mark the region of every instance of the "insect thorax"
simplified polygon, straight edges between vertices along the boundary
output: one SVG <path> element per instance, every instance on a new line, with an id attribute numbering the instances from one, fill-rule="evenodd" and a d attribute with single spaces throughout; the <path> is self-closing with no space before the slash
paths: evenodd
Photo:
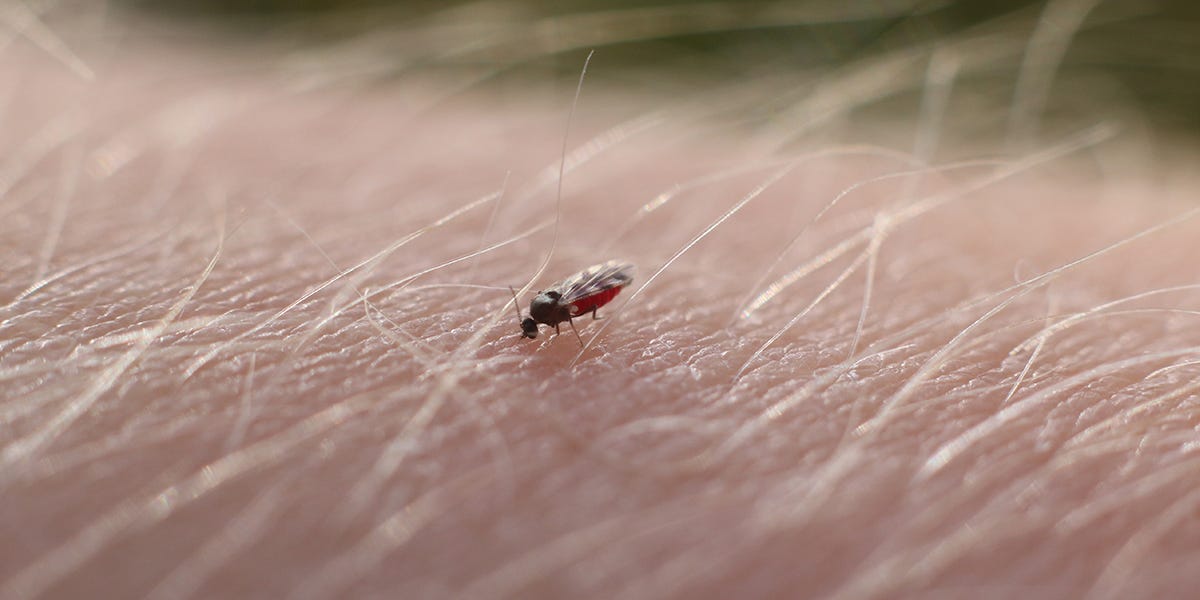
<path id="1" fill-rule="evenodd" d="M 546 292 L 537 295 L 532 301 L 529 309 L 530 315 L 535 321 L 549 325 L 553 325 L 569 319 L 570 317 L 567 307 L 559 304 L 560 295 L 556 292 Z"/>

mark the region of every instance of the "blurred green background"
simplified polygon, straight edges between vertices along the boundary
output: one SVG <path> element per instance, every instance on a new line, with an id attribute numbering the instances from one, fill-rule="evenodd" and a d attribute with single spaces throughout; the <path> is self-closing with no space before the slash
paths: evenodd
<path id="1" fill-rule="evenodd" d="M 158 19 L 190 23 L 249 39 L 281 41 L 308 49 L 327 49 L 344 60 L 350 47 L 382 77 L 392 68 L 430 71 L 483 68 L 539 77 L 574 79 L 586 49 L 596 48 L 604 69 L 588 76 L 634 88 L 664 91 L 702 87 L 777 86 L 780 95 L 758 93 L 764 111 L 786 110 L 812 91 L 795 89 L 806 81 L 830 86 L 843 81 L 846 94 L 866 96 L 861 110 L 890 110 L 910 106 L 926 81 L 928 66 L 936 54 L 954 67 L 955 91 L 968 91 L 982 109 L 996 112 L 1036 109 L 1039 121 L 1102 116 L 1119 106 L 1160 132 L 1200 132 L 1200 3 L 1193 0 L 1059 0 L 864 1 L 712 2 L 676 0 L 648 2 L 584 0 L 405 1 L 357 0 L 119 0 L 128 7 Z M 854 86 L 855 77 L 885 80 L 891 75 L 905 83 Z M 1033 65 L 1034 74 L 1053 74 L 1040 98 L 1039 80 L 1021 72 Z"/>

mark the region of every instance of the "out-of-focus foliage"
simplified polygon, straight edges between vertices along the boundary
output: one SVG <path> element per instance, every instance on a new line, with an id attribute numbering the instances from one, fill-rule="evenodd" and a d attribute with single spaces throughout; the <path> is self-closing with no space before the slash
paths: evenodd
<path id="1" fill-rule="evenodd" d="M 1032 56 L 1037 60 L 1057 60 L 1052 94 L 1045 106 L 1046 115 L 1075 112 L 1075 102 L 1124 102 L 1163 129 L 1200 128 L 1200 2 L 1189 0 L 1102 1 L 1098 0 L 798 0 L 793 1 L 581 0 L 384 1 L 375 0 L 119 0 L 142 11 L 172 19 L 193 20 L 256 37 L 268 35 L 308 47 L 341 46 L 366 39 L 377 60 L 436 69 L 489 64 L 513 73 L 535 66 L 538 73 L 574 78 L 583 49 L 599 48 L 607 78 L 643 84 L 653 81 L 666 87 L 687 82 L 742 84 L 770 74 L 822 75 L 878 62 L 880 70 L 910 54 L 930 57 L 941 47 L 944 55 L 962 57 L 958 83 L 979 94 L 1012 95 L 1032 43 L 1051 41 Z M 1061 55 L 1055 55 L 1055 35 L 1065 42 Z"/>

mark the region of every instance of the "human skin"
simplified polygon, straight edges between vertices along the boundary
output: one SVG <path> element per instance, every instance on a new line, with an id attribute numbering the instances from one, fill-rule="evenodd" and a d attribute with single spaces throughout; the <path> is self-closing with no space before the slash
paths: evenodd
<path id="1" fill-rule="evenodd" d="M 19 45 L 5 52 L 0 288 L 0 597 L 106 597 L 705 598 L 750 597 L 1184 597 L 1200 583 L 1197 473 L 1196 313 L 1194 183 L 1168 163 L 1153 164 L 1116 129 L 1101 127 L 1047 139 L 1003 160 L 956 153 L 929 166 L 906 148 L 822 143 L 797 148 L 786 132 L 730 129 L 695 104 L 626 98 L 611 90 L 585 90 L 568 128 L 569 89 L 545 98 L 441 92 L 436 83 L 306 88 L 285 70 L 153 46 L 83 54 L 96 79 L 86 80 L 43 52 Z M 535 291 L 584 267 L 614 257 L 639 265 L 634 285 L 578 327 L 586 349 L 569 333 L 522 340 L 507 285 L 522 291 L 522 311 Z M 746 303 L 793 273 L 761 307 Z"/>

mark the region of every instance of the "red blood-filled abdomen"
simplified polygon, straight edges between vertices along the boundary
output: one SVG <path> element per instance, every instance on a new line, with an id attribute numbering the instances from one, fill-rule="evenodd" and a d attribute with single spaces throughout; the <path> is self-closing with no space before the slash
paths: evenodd
<path id="1" fill-rule="evenodd" d="M 582 315 L 600 307 L 608 303 L 619 293 L 623 286 L 616 286 L 603 290 L 575 301 L 572 305 L 572 316 Z"/>

